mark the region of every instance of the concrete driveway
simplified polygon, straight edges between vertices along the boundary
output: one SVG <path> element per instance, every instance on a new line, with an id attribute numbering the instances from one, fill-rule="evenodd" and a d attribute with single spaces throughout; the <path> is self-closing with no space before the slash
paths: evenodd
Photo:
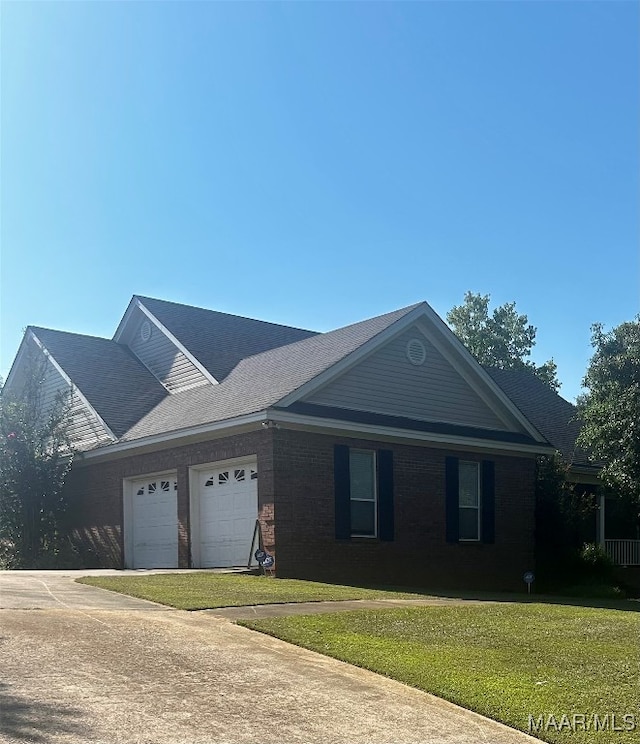
<path id="1" fill-rule="evenodd" d="M 215 613 L 187 613 L 74 583 L 72 572 L 1 572 L 0 577 L 0 741 L 9 742 L 136 744 L 235 744 L 263 742 L 373 744 L 405 744 L 466 743 L 517 744 L 536 740 L 482 717 L 388 679 L 237 626 Z"/>

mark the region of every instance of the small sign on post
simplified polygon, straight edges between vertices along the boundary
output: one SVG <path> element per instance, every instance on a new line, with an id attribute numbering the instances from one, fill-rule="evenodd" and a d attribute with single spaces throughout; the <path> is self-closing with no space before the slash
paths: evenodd
<path id="1" fill-rule="evenodd" d="M 535 575 L 532 571 L 528 571 L 524 573 L 523 578 L 524 582 L 527 584 L 527 593 L 530 594 L 531 592 L 531 586 L 535 579 Z"/>
<path id="2" fill-rule="evenodd" d="M 264 571 L 266 575 L 268 570 L 270 573 L 274 566 L 274 560 L 273 556 L 267 553 L 263 549 L 259 549 L 255 551 L 254 557 Z"/>

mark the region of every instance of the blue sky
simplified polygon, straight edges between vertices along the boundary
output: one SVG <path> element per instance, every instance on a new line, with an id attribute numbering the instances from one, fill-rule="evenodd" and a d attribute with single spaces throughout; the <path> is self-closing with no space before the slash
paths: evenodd
<path id="1" fill-rule="evenodd" d="M 1 10 L 1 375 L 6 376 L 26 324 L 111 337 L 132 294 L 143 294 L 323 331 L 426 299 L 442 316 L 470 290 L 489 293 L 496 304 L 512 300 L 538 329 L 535 361 L 556 358 L 564 397 L 574 398 L 591 354 L 589 325 L 598 321 L 609 327 L 630 319 L 639 311 L 639 99 L 638 4 L 634 2 L 450 2 L 133 3 L 3 3 Z"/>

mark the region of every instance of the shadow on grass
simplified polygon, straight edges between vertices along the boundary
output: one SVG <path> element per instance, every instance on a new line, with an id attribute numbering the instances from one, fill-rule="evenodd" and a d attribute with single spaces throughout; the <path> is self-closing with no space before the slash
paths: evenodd
<path id="1" fill-rule="evenodd" d="M 558 593 L 530 593 L 477 591 L 467 590 L 452 590 L 432 588 L 419 588 L 393 585 L 362 586 L 352 585 L 356 588 L 378 589 L 379 590 L 401 592 L 407 594 L 414 594 L 416 599 L 433 597 L 444 599 L 456 599 L 480 601 L 512 603 L 536 603 L 621 610 L 621 611 L 640 612 L 640 599 L 618 599 L 574 596 L 569 596 Z"/>
<path id="2" fill-rule="evenodd" d="M 80 741 L 91 741 L 91 728 L 82 719 L 83 713 L 78 709 L 56 703 L 55 705 L 39 702 L 10 693 L 8 684 L 0 682 L 0 740 L 5 741 L 44 743 L 50 741 L 52 736 L 63 734 L 75 735 Z"/>

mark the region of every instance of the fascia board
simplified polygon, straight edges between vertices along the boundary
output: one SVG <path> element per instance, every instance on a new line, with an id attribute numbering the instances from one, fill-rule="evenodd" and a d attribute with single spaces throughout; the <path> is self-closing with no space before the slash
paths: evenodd
<path id="1" fill-rule="evenodd" d="M 263 423 L 267 418 L 266 411 L 259 412 L 221 421 L 149 436 L 118 442 L 81 453 L 82 460 L 91 460 L 119 454 L 126 454 L 137 449 L 157 449 L 165 445 L 180 446 L 189 442 L 185 440 L 196 440 L 200 438 L 204 438 L 208 435 Z"/>
<path id="2" fill-rule="evenodd" d="M 27 328 L 24 334 L 6 380 L 3 387 L 3 394 L 10 390 L 12 382 L 20 366 L 23 355 L 24 356 L 28 341 L 33 334 L 30 328 Z"/>
<path id="3" fill-rule="evenodd" d="M 316 391 L 347 371 L 389 341 L 399 334 L 423 315 L 426 303 L 423 303 L 351 352 L 334 364 L 274 404 L 285 407 Z"/>
<path id="4" fill-rule="evenodd" d="M 571 482 L 575 482 L 588 485 L 602 485 L 601 472 L 601 468 L 596 466 L 591 467 L 587 466 L 574 466 L 570 465 L 567 469 L 567 479 Z"/>
<path id="5" fill-rule="evenodd" d="M 358 438 L 363 435 L 388 440 L 401 440 L 405 442 L 430 444 L 435 446 L 457 448 L 462 447 L 485 451 L 485 450 L 500 451 L 507 453 L 533 455 L 550 454 L 555 450 L 549 445 L 530 445 L 467 437 L 409 430 L 343 421 L 336 419 L 323 418 L 279 411 L 270 410 L 265 413 L 275 424 L 287 425 L 306 430 L 335 432 L 347 437 Z"/>
<path id="6" fill-rule="evenodd" d="M 107 434 L 113 441 L 117 441 L 117 437 L 103 419 L 97 412 L 78 387 L 71 379 L 32 330 L 30 330 L 31 336 L 35 342 L 56 370 L 62 377 L 69 386 L 71 390 L 75 392 L 83 404 L 96 419 L 104 429 Z"/>
<path id="7" fill-rule="evenodd" d="M 211 375 L 211 374 L 197 359 L 156 317 L 151 311 L 147 309 L 139 298 L 136 299 L 137 306 L 143 313 L 189 360 L 211 384 L 215 385 L 219 384 L 218 380 Z"/>
<path id="8" fill-rule="evenodd" d="M 137 306 L 138 300 L 135 294 L 130 301 L 124 314 L 113 336 L 112 340 L 116 342 L 120 342 L 127 329 L 130 318 Z"/>

